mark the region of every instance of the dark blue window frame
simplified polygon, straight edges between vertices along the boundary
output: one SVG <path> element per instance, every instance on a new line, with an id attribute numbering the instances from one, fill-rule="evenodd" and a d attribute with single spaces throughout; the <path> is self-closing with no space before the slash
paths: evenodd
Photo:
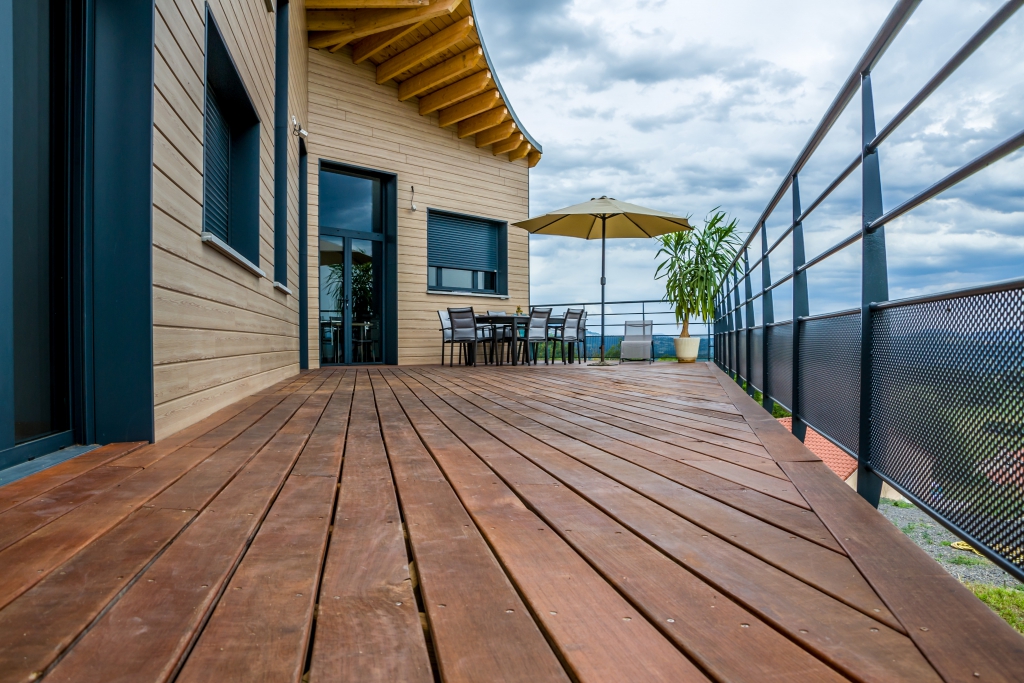
<path id="1" fill-rule="evenodd" d="M 289 120 L 288 114 L 289 24 L 290 4 L 287 0 L 278 0 L 276 11 L 275 111 L 274 118 L 275 135 L 274 230 L 274 282 L 286 288 L 288 279 L 288 231 L 287 208 Z"/>

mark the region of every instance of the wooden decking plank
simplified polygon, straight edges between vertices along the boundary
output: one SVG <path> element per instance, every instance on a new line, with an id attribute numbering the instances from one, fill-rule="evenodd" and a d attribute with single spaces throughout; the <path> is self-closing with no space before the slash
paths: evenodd
<path id="1" fill-rule="evenodd" d="M 577 680 L 595 682 L 620 680 L 622 670 L 634 670 L 634 681 L 707 681 L 706 677 L 566 543 L 520 501 L 506 485 L 454 434 L 393 374 L 387 380 L 412 423 L 502 563 Z"/>
<path id="2" fill-rule="evenodd" d="M 713 586 L 740 603 L 849 676 L 872 681 L 914 681 L 937 680 L 932 669 L 907 637 L 712 535 L 633 491 L 615 483 L 581 463 L 564 456 L 537 458 L 537 462 L 550 474 Z"/>
<path id="3" fill-rule="evenodd" d="M 317 382 L 308 384 L 309 391 L 298 391 L 287 397 L 254 424 L 187 473 L 177 482 L 154 498 L 147 504 L 158 508 L 202 510 L 275 435 L 292 421 L 309 422 L 298 413 L 310 402 L 314 410 L 323 410 L 323 402 L 317 402 L 312 398 L 313 392 L 319 389 L 322 383 Z"/>
<path id="4" fill-rule="evenodd" d="M 902 622 L 918 647 L 947 681 L 1024 681 L 1024 639 L 958 581 L 837 477 L 821 462 L 782 461 L 782 466 L 810 502 L 815 511 L 843 544 L 851 558 L 892 611 Z"/>
<path id="5" fill-rule="evenodd" d="M 566 673 L 470 517 L 428 453 L 386 384 L 377 378 L 374 392 L 385 442 L 408 532 L 441 676 L 446 681 L 569 681 Z"/>
<path id="6" fill-rule="evenodd" d="M 347 379 L 349 388 L 355 387 L 336 512 L 319 595 L 319 610 L 310 671 L 310 682 L 341 681 L 403 681 L 425 683 L 434 680 L 410 575 L 409 559 L 392 476 L 380 430 L 372 390 L 365 371 L 359 371 L 358 385 L 354 374 Z"/>
<path id="7" fill-rule="evenodd" d="M 325 410 L 321 419 L 302 452 L 292 471 L 292 476 L 326 476 L 338 478 L 342 463 L 356 374 L 355 371 L 347 371 L 344 376 Z"/>
<path id="8" fill-rule="evenodd" d="M 22 503 L 0 514 L 0 551 L 29 534 L 88 501 L 131 476 L 140 472 L 142 468 L 130 468 L 102 466 L 92 469 L 62 484 L 51 489 L 44 494 Z"/>
<path id="9" fill-rule="evenodd" d="M 301 433 L 279 433 L 247 464 L 121 598 L 93 626 L 48 675 L 48 680 L 59 681 L 103 680 L 138 683 L 167 681 L 175 674 L 183 656 L 194 640 L 284 482 L 308 437 Z M 309 414 L 297 418 L 315 424 Z M 110 657 L 112 651 L 118 652 L 118 658 Z"/>
<path id="10" fill-rule="evenodd" d="M 81 506 L 20 540 L 0 553 L 0 564 L 4 569 L 0 574 L 0 609 L 35 584 L 86 546 L 123 520 L 155 495 L 178 479 L 187 471 L 212 454 L 212 450 L 186 447 L 177 450 L 92 503 Z"/>
<path id="11" fill-rule="evenodd" d="M 538 421 L 576 439 L 615 454 L 620 453 L 625 445 L 660 455 L 675 447 L 660 448 L 656 446 L 642 448 L 609 436 L 596 421 L 575 417 L 567 411 L 560 411 L 541 402 L 530 400 L 516 401 L 514 395 L 492 385 L 485 385 L 480 388 L 491 391 L 492 395 L 500 396 L 499 402 L 508 405 L 518 412 L 529 415 Z M 670 458 L 710 473 L 745 487 L 753 489 L 805 509 L 809 507 L 789 481 L 776 478 L 736 465 L 694 453 L 692 457 L 683 453 L 683 458 Z M 595 422 L 598 429 L 592 429 Z M 479 383 L 469 382 L 480 387 Z"/>
<path id="12" fill-rule="evenodd" d="M 122 523 L 95 541 L 0 611 L 0 682 L 37 680 L 42 672 L 78 637 L 117 594 L 133 581 L 136 576 L 195 515 L 193 511 L 142 509 L 133 513 Z"/>
<path id="13" fill-rule="evenodd" d="M 289 477 L 224 592 L 176 681 L 182 683 L 231 680 L 269 683 L 298 682 L 303 675 L 321 566 L 334 502 L 337 480 L 327 477 Z"/>
<path id="14" fill-rule="evenodd" d="M 725 541 L 871 617 L 898 630 L 902 628 L 848 558 L 791 534 L 603 451 L 597 451 L 575 459 L 662 506 Z M 495 404 L 487 406 L 481 401 L 435 386 L 434 390 L 463 414 L 504 443 L 540 466 L 545 467 L 544 455 L 556 461 L 569 454 L 543 442 L 547 434 L 531 430 L 525 433 L 501 419 L 503 411 Z"/>
<path id="15" fill-rule="evenodd" d="M 20 504 L 43 494 L 97 467 L 104 465 L 146 445 L 145 441 L 109 444 L 62 462 L 34 475 L 0 486 L 0 514 Z"/>
<path id="16" fill-rule="evenodd" d="M 671 560 L 574 491 L 455 412 L 435 393 L 433 398 L 411 374 L 405 377 L 412 391 L 486 463 L 557 533 L 639 608 L 661 630 L 716 679 L 744 681 L 785 680 L 843 680 L 840 676 L 743 608 Z M 736 652 L 750 653 L 738 658 Z"/>
<path id="17" fill-rule="evenodd" d="M 612 456 L 630 462 L 676 483 L 737 509 L 742 512 L 839 553 L 846 553 L 820 520 L 809 510 L 800 508 L 681 463 L 639 450 L 620 449 Z M 525 416 L 507 409 L 501 404 L 469 391 L 456 381 L 446 377 L 446 388 L 476 406 L 489 412 L 503 421 L 582 462 L 589 462 L 595 458 L 600 462 L 609 453 L 556 431 Z"/>

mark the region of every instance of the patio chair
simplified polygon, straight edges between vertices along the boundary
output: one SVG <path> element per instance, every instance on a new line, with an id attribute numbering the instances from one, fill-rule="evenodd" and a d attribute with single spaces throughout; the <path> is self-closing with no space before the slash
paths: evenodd
<path id="1" fill-rule="evenodd" d="M 465 348 L 466 365 L 470 362 L 475 366 L 480 342 L 487 341 L 476 321 L 476 317 L 472 307 L 464 308 L 449 308 L 448 312 L 451 325 L 451 336 L 453 347 L 450 352 L 449 365 L 452 366 L 454 352 L 454 344 L 460 344 L 460 362 L 462 358 L 462 352 Z"/>
<path id="2" fill-rule="evenodd" d="M 506 355 L 511 363 L 511 355 L 512 325 L 502 325 L 496 327 L 492 326 L 494 330 L 494 337 L 491 344 L 493 355 L 497 363 L 501 363 Z M 495 311 L 487 310 L 487 316 L 505 316 L 508 314 L 504 311 Z M 497 350 L 500 344 L 500 352 Z"/>
<path id="3" fill-rule="evenodd" d="M 524 364 L 529 364 L 530 360 L 536 365 L 539 345 L 543 345 L 545 364 L 548 364 L 548 342 L 550 338 L 548 334 L 548 323 L 551 313 L 551 308 L 533 308 L 531 312 L 523 344 Z"/>
<path id="4" fill-rule="evenodd" d="M 444 361 L 444 352 L 446 343 L 454 345 L 452 338 L 452 332 L 450 318 L 448 312 L 445 310 L 437 310 L 441 326 L 440 330 L 442 333 L 442 349 L 441 364 L 443 367 Z M 461 361 L 461 348 L 460 350 L 460 363 Z"/>
<path id="5" fill-rule="evenodd" d="M 578 339 L 576 343 L 579 349 L 579 353 L 577 355 L 578 362 L 583 363 L 587 361 L 587 330 L 586 326 L 587 322 L 587 311 L 583 308 L 579 326 Z"/>
<path id="6" fill-rule="evenodd" d="M 583 311 L 582 309 L 568 309 L 564 316 L 562 325 L 555 329 L 555 333 L 553 338 L 560 346 L 560 353 L 564 364 L 573 362 L 573 351 L 578 341 L 579 335 L 579 325 Z"/>
<path id="7" fill-rule="evenodd" d="M 625 322 L 624 336 L 620 346 L 620 363 L 625 360 L 645 360 L 653 363 L 653 321 L 645 320 Z"/>

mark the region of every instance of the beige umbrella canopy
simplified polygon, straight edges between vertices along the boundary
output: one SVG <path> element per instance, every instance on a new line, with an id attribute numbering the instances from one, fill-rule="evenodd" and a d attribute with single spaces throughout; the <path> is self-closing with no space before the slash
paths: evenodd
<path id="1" fill-rule="evenodd" d="M 600 365 L 606 364 L 604 358 L 605 284 L 605 239 L 610 238 L 647 238 L 692 228 L 686 218 L 602 196 L 584 203 L 562 209 L 531 219 L 514 224 L 532 234 L 553 235 L 602 240 L 601 289 L 601 356 Z"/>

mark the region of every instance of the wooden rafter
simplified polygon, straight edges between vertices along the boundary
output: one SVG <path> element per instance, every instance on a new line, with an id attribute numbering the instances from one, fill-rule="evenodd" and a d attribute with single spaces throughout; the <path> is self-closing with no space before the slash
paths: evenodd
<path id="1" fill-rule="evenodd" d="M 475 141 L 477 148 L 483 147 L 505 140 L 519 130 L 514 121 L 509 120 L 490 128 L 476 134 Z"/>
<path id="2" fill-rule="evenodd" d="M 444 128 L 489 110 L 501 104 L 501 95 L 496 89 L 492 89 L 465 101 L 440 111 L 439 118 L 439 125 Z"/>
<path id="3" fill-rule="evenodd" d="M 419 114 L 425 115 L 462 101 L 468 98 L 495 87 L 491 71 L 484 71 L 469 76 L 455 83 L 420 98 L 419 103 Z"/>
<path id="4" fill-rule="evenodd" d="M 352 59 L 354 64 L 359 64 L 366 60 L 371 58 L 391 45 L 421 27 L 426 22 L 417 22 L 379 33 L 371 35 L 357 41 L 352 47 Z"/>
<path id="5" fill-rule="evenodd" d="M 378 65 L 376 77 L 377 83 L 383 83 L 416 66 L 442 53 L 467 38 L 474 26 L 473 16 L 468 16 L 463 19 L 414 45 Z"/>
<path id="6" fill-rule="evenodd" d="M 404 101 L 421 94 L 438 86 L 445 81 L 461 76 L 476 68 L 483 57 L 483 50 L 478 46 L 461 53 L 443 62 L 404 81 L 399 85 L 398 94 L 399 100 Z"/>
<path id="7" fill-rule="evenodd" d="M 528 155 L 528 167 L 531 168 L 535 167 L 539 162 L 541 158 L 541 153 L 536 150 L 531 150 Z"/>
<path id="8" fill-rule="evenodd" d="M 507 139 L 495 143 L 492 147 L 492 151 L 494 155 L 498 155 L 509 152 L 519 147 L 525 140 L 525 138 L 522 133 L 515 133 Z"/>
<path id="9" fill-rule="evenodd" d="M 460 4 L 462 0 L 430 0 L 430 5 L 407 9 L 339 10 L 307 10 L 307 30 L 314 32 L 309 39 L 309 47 L 320 48 L 342 45 L 373 34 L 424 21 L 449 14 Z"/>
<path id="10" fill-rule="evenodd" d="M 506 106 L 501 106 L 488 111 L 465 120 L 458 124 L 458 130 L 457 134 L 460 139 L 473 135 L 493 127 L 512 118 Z M 511 132 L 497 139 L 502 139 L 512 132 Z"/>
<path id="11" fill-rule="evenodd" d="M 429 5 L 429 0 L 306 0 L 305 9 L 393 9 L 423 7 Z"/>
<path id="12" fill-rule="evenodd" d="M 532 145 L 528 142 L 523 142 L 518 148 L 509 153 L 508 157 L 511 162 L 525 157 L 533 150 Z"/>

